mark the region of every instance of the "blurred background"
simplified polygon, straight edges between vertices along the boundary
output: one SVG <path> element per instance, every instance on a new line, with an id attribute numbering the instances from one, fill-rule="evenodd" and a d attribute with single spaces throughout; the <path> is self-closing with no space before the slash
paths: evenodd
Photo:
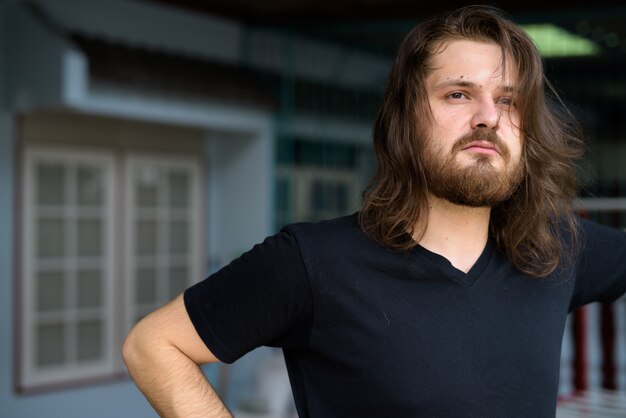
<path id="1" fill-rule="evenodd" d="M 0 417 L 156 417 L 126 374 L 120 355 L 121 342 L 134 322 L 289 222 L 327 218 L 352 213 L 375 168 L 371 145 L 371 128 L 398 44 L 414 25 L 431 14 L 464 5 L 455 1 L 361 0 L 276 0 L 272 1 L 148 0 L 0 0 Z M 584 188 L 576 205 L 581 215 L 615 227 L 626 226 L 626 5 L 609 1 L 552 1 L 538 5 L 517 1 L 492 2 L 525 28 L 541 49 L 549 79 L 584 128 L 589 150 L 579 172 Z M 571 314 L 564 337 L 560 394 L 561 417 L 576 394 L 592 391 L 603 396 L 626 392 L 626 303 L 623 299 L 611 305 L 592 305 Z M 230 366 L 210 365 L 204 371 L 230 408 L 239 416 L 294 417 L 290 391 L 280 351 L 263 347 Z"/>

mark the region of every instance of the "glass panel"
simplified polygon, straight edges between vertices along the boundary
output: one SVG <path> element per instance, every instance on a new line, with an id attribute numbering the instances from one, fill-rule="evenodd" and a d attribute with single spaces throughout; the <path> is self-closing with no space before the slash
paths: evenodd
<path id="1" fill-rule="evenodd" d="M 171 172 L 169 175 L 169 199 L 170 207 L 175 208 L 185 208 L 189 206 L 189 200 L 190 180 L 188 174 L 184 172 Z"/>
<path id="2" fill-rule="evenodd" d="M 77 355 L 79 361 L 84 361 L 101 359 L 103 350 L 102 348 L 103 340 L 102 336 L 103 328 L 101 320 L 92 320 L 90 321 L 82 321 L 78 323 L 78 340 Z"/>
<path id="3" fill-rule="evenodd" d="M 82 206 L 99 206 L 102 204 L 103 186 L 102 172 L 100 169 L 91 167 L 79 167 L 77 171 L 78 197 L 78 204 Z"/>
<path id="4" fill-rule="evenodd" d="M 138 221 L 137 224 L 136 231 L 137 237 L 136 235 L 137 246 L 136 250 L 138 255 L 144 255 L 155 254 L 157 251 L 157 223 L 154 221 Z"/>
<path id="5" fill-rule="evenodd" d="M 48 325 L 38 325 L 37 330 L 36 365 L 41 367 L 57 365 L 62 365 L 65 361 L 65 325 L 61 324 L 52 324 Z"/>
<path id="6" fill-rule="evenodd" d="M 158 203 L 158 188 L 159 174 L 156 168 L 142 167 L 137 169 L 135 179 L 136 183 L 136 203 L 138 207 L 146 208 L 147 207 L 156 207 Z"/>
<path id="7" fill-rule="evenodd" d="M 42 163 L 37 166 L 36 180 L 38 185 L 37 190 L 37 205 L 62 205 L 65 200 L 65 181 L 64 183 L 65 168 L 60 164 Z"/>
<path id="8" fill-rule="evenodd" d="M 153 268 L 141 268 L 136 271 L 136 290 L 135 297 L 136 303 L 155 303 L 156 301 L 157 286 L 156 279 L 156 270 Z"/>
<path id="9" fill-rule="evenodd" d="M 183 254 L 187 252 L 189 235 L 188 228 L 188 223 L 184 221 L 171 221 L 170 224 L 170 252 L 173 254 Z"/>
<path id="10" fill-rule="evenodd" d="M 169 277 L 169 298 L 171 299 L 184 291 L 187 286 L 188 270 L 186 267 L 171 267 Z"/>
<path id="11" fill-rule="evenodd" d="M 79 270 L 77 276 L 77 281 L 78 293 L 77 304 L 79 308 L 96 308 L 101 306 L 102 302 L 102 290 L 101 273 L 97 270 Z"/>
<path id="12" fill-rule="evenodd" d="M 65 220 L 56 218 L 58 219 L 38 219 L 38 234 L 37 238 L 38 256 L 42 258 L 57 257 L 63 257 L 65 254 Z"/>
<path id="13" fill-rule="evenodd" d="M 99 256 L 102 252 L 101 243 L 102 245 L 102 221 L 98 219 L 84 219 L 78 221 L 78 256 Z"/>
<path id="14" fill-rule="evenodd" d="M 36 286 L 37 292 L 37 311 L 41 312 L 55 310 L 62 310 L 64 307 L 64 294 L 65 290 L 64 281 L 64 276 L 62 272 L 58 271 L 56 272 L 42 272 L 38 273 Z"/>

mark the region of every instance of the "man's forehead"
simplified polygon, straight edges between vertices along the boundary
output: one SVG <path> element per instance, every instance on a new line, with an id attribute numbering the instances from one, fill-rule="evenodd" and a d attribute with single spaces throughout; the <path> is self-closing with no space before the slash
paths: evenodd
<path id="1" fill-rule="evenodd" d="M 435 81 L 432 86 L 435 90 L 439 90 L 451 88 L 483 89 L 485 85 L 479 82 L 470 81 L 469 79 L 465 79 L 461 76 L 457 78 L 446 78 L 442 81 Z M 497 84 L 497 89 L 502 92 L 508 92 L 517 93 L 518 89 L 516 85 L 505 82 Z"/>
<path id="2" fill-rule="evenodd" d="M 464 39 L 455 39 L 439 43 L 429 61 L 427 78 L 431 84 L 439 85 L 449 80 L 455 80 L 459 83 L 468 83 L 491 84 L 495 83 L 514 86 L 517 80 L 516 68 L 513 58 L 509 56 L 503 61 L 501 47 L 493 42 L 479 41 Z M 504 82 L 502 82 L 503 69 L 505 73 Z"/>

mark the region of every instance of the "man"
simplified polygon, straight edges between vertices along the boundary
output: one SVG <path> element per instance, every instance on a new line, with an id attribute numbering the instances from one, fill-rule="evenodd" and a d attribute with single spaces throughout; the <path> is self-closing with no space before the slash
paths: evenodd
<path id="1" fill-rule="evenodd" d="M 555 415 L 561 339 L 568 311 L 592 301 L 612 301 L 626 292 L 626 234 L 575 218 L 571 205 L 577 189 L 572 162 L 580 155 L 580 140 L 548 102 L 538 49 L 520 28 L 489 7 L 467 7 L 417 26 L 401 45 L 374 129 L 374 142 L 380 168 L 358 214 L 324 222 L 292 224 L 137 324 L 124 343 L 124 356 L 133 379 L 159 413 L 169 417 L 230 417 L 196 364 L 219 361 L 232 362 L 259 345 L 283 347 L 299 417 L 551 417 Z"/>

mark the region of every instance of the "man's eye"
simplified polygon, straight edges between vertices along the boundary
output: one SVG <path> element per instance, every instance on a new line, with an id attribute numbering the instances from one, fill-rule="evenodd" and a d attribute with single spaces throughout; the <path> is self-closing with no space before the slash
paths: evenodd
<path id="1" fill-rule="evenodd" d="M 513 107 L 514 107 L 516 103 L 515 102 L 513 98 L 509 97 L 502 97 L 498 99 L 498 103 L 499 103 L 506 106 Z"/>
<path id="2" fill-rule="evenodd" d="M 448 94 L 448 98 L 455 99 L 461 99 L 466 98 L 465 94 L 461 92 L 455 92 Z"/>

